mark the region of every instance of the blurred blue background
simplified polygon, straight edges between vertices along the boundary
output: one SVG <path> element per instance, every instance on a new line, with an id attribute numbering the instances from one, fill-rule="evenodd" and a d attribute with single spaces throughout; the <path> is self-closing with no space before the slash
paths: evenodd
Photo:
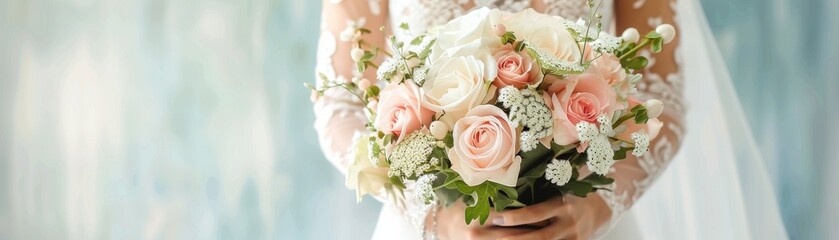
<path id="1" fill-rule="evenodd" d="M 343 186 L 343 177 L 327 163 L 318 149 L 308 95 L 300 83 L 313 80 L 321 1 L 289 0 L 211 1 L 4 0 L 0 2 L 0 158 L 0 239 L 364 239 L 370 236 L 380 205 L 371 199 L 356 205 L 354 194 Z M 839 1 L 795 0 L 702 0 L 704 6 L 773 179 L 789 234 L 795 239 L 820 239 L 839 236 L 834 224 L 839 220 L 839 174 L 839 124 L 839 27 Z"/>

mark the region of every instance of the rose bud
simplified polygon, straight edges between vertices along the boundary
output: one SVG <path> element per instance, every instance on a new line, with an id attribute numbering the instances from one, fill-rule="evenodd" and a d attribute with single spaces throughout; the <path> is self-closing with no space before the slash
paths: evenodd
<path id="1" fill-rule="evenodd" d="M 364 54 L 364 52 L 362 49 L 358 48 L 355 48 L 351 50 L 350 54 L 353 61 L 358 62 L 360 61 Z"/>
<path id="2" fill-rule="evenodd" d="M 633 28 L 628 28 L 622 33 L 621 37 L 624 41 L 625 42 L 635 43 L 636 42 L 640 39 L 640 35 L 637 29 Z"/>
<path id="3" fill-rule="evenodd" d="M 503 36 L 506 32 L 507 31 L 505 25 L 501 24 L 496 24 L 495 27 L 495 33 L 499 36 Z"/>
<path id="4" fill-rule="evenodd" d="M 649 119 L 653 119 L 658 117 L 663 111 L 663 104 L 660 100 L 656 99 L 650 99 L 646 101 L 645 100 L 644 106 L 647 110 L 647 115 Z"/>
<path id="5" fill-rule="evenodd" d="M 371 82 L 367 79 L 366 78 L 362 78 L 358 83 L 358 87 L 363 91 L 365 91 L 371 86 Z"/>
<path id="6" fill-rule="evenodd" d="M 429 129 L 431 133 L 436 139 L 441 140 L 445 138 L 449 130 L 449 127 L 444 123 L 440 121 L 435 121 L 430 124 L 430 125 Z"/>
<path id="7" fill-rule="evenodd" d="M 664 42 L 664 43 L 668 43 L 672 41 L 675 37 L 676 33 L 674 28 L 672 25 L 668 24 L 661 24 L 663 25 L 659 25 L 656 29 L 656 33 L 657 33 L 661 35 Z"/>

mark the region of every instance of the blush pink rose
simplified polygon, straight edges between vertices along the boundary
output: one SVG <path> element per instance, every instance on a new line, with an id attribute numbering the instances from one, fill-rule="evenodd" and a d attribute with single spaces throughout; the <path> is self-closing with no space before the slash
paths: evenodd
<path id="1" fill-rule="evenodd" d="M 403 84 L 390 84 L 381 91 L 376 108 L 377 115 L 374 124 L 377 129 L 385 133 L 395 135 L 398 142 L 405 136 L 431 123 L 434 112 L 422 106 L 419 98 L 419 94 L 418 90 L 413 83 L 407 82 Z"/>
<path id="2" fill-rule="evenodd" d="M 564 80 L 555 81 L 544 95 L 545 100 L 548 106 L 552 111 L 554 123 L 554 129 L 553 138 L 556 143 L 562 145 L 566 145 L 578 142 L 576 124 L 582 121 L 598 124 L 597 119 L 600 115 L 605 114 L 610 117 L 617 110 L 623 108 L 617 101 L 617 95 L 614 89 L 608 85 L 607 81 L 599 74 L 588 71 L 582 74 L 572 76 Z"/>
<path id="3" fill-rule="evenodd" d="M 508 186 L 515 187 L 520 169 L 521 159 L 517 154 L 518 150 L 517 131 L 512 127 L 506 114 L 498 107 L 491 105 L 481 105 L 472 109 L 454 124 L 453 132 L 454 146 L 449 150 L 448 154 L 452 163 L 452 169 L 460 174 L 466 184 L 473 186 L 489 181 Z"/>
<path id="4" fill-rule="evenodd" d="M 497 75 L 492 84 L 500 88 L 511 85 L 519 89 L 521 89 L 528 85 L 538 85 L 541 80 L 541 75 L 537 65 L 528 54 L 515 52 L 510 45 L 506 45 L 494 55 L 496 62 L 497 70 Z"/>
<path id="5" fill-rule="evenodd" d="M 626 141 L 632 141 L 631 134 L 638 131 L 643 129 L 649 135 L 650 139 L 653 139 L 659 134 L 660 130 L 663 126 L 663 122 L 656 118 L 648 119 L 647 124 L 637 124 L 633 119 L 629 119 L 621 124 L 626 126 L 626 129 L 615 136 L 617 138 Z M 640 104 L 643 104 L 643 102 L 633 97 L 628 97 L 629 109 L 630 109 Z"/>
<path id="6" fill-rule="evenodd" d="M 615 87 L 623 85 L 626 79 L 627 74 L 620 63 L 619 59 L 615 56 L 610 54 L 606 54 L 592 62 L 590 69 L 599 74 L 603 77 L 610 86 Z"/>
<path id="7" fill-rule="evenodd" d="M 594 59 L 600 53 L 594 52 L 590 44 L 586 46 L 585 59 L 592 62 L 589 70 L 602 76 L 607 82 L 611 86 L 615 87 L 624 84 L 627 74 L 620 63 L 620 60 L 614 55 L 606 53 L 595 59 Z"/>

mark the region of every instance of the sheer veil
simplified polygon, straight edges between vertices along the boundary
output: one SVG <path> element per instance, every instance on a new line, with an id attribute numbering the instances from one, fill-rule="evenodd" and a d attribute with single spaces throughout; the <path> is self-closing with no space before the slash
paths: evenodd
<path id="1" fill-rule="evenodd" d="M 733 87 L 732 82 L 699 2 L 692 0 L 683 0 L 676 4 L 677 20 L 680 26 L 683 46 L 679 49 L 685 78 L 684 83 L 688 111 L 686 117 L 687 130 L 680 152 L 665 172 L 633 208 L 627 218 L 634 218 L 644 239 L 788 239 L 780 214 L 775 195 L 762 158 Z"/>

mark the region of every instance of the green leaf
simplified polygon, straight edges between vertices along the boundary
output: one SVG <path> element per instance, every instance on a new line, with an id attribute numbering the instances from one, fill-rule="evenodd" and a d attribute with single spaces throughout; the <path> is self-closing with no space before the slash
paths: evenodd
<path id="1" fill-rule="evenodd" d="M 578 66 L 574 65 L 575 63 L 565 61 L 557 59 L 553 56 L 540 56 L 539 52 L 538 52 L 536 47 L 529 44 L 525 43 L 525 49 L 529 55 L 539 63 L 540 68 L 544 74 L 554 75 L 559 76 L 569 74 L 578 74 L 583 72 L 586 68 L 586 66 Z"/>
<path id="2" fill-rule="evenodd" d="M 373 156 L 377 156 L 382 153 L 382 150 L 378 143 L 374 142 L 372 137 L 371 136 L 371 141 L 372 145 L 371 148 L 371 152 Z"/>
<path id="3" fill-rule="evenodd" d="M 389 178 L 390 182 L 395 186 L 399 187 L 401 189 L 405 189 L 406 187 L 403 182 L 402 179 L 397 176 L 393 176 Z"/>
<path id="4" fill-rule="evenodd" d="M 523 186 L 529 184 L 533 184 L 534 181 L 544 176 L 546 169 L 547 163 L 542 162 L 537 165 L 523 172 L 517 180 L 517 186 Z"/>
<path id="5" fill-rule="evenodd" d="M 650 46 L 653 53 L 657 53 L 662 51 L 663 47 L 663 38 L 655 38 L 657 39 L 653 39 Z"/>
<path id="6" fill-rule="evenodd" d="M 410 44 L 415 45 L 419 45 L 423 40 L 426 36 L 427 35 L 420 35 L 411 40 Z"/>
<path id="7" fill-rule="evenodd" d="M 648 64 L 649 63 L 648 59 L 642 56 L 638 56 L 638 57 L 633 58 L 630 60 L 621 63 L 623 64 L 625 68 L 634 69 L 641 69 L 645 68 Z"/>
<path id="8" fill-rule="evenodd" d="M 320 79 L 326 82 L 327 80 L 328 82 L 328 77 L 323 73 L 322 72 L 318 72 L 318 75 Z"/>
<path id="9" fill-rule="evenodd" d="M 555 142 L 553 141 L 551 141 L 551 150 L 553 151 L 554 155 L 553 157 L 554 159 L 560 156 L 561 155 L 566 153 L 572 150 L 575 150 L 576 147 L 574 147 L 571 145 L 567 146 L 559 145 Z"/>
<path id="10" fill-rule="evenodd" d="M 589 193 L 594 191 L 593 187 L 590 183 L 579 181 L 572 181 L 567 183 L 563 187 L 570 189 L 573 194 L 580 197 L 584 197 Z"/>
<path id="11" fill-rule="evenodd" d="M 386 134 L 384 137 L 382 142 L 384 147 L 386 147 L 392 142 L 392 138 L 395 136 L 392 134 Z"/>
<path id="12" fill-rule="evenodd" d="M 501 39 L 502 45 L 511 44 L 515 42 L 516 40 L 516 36 L 512 33 L 514 32 L 506 31 L 501 37 Z"/>
<path id="13" fill-rule="evenodd" d="M 642 105 L 640 104 L 630 110 L 632 111 L 630 112 L 634 113 L 634 121 L 638 124 L 645 124 L 648 120 L 647 109 Z"/>
<path id="14" fill-rule="evenodd" d="M 362 58 L 359 60 L 363 62 L 372 60 L 375 56 L 372 52 L 368 51 L 364 51 L 364 55 L 361 57 Z"/>
<path id="15" fill-rule="evenodd" d="M 521 169 L 528 169 L 534 166 L 539 163 L 545 163 L 551 159 L 552 151 L 544 146 L 542 144 L 538 143 L 535 149 L 525 152 L 520 150 L 519 154 L 522 158 L 521 165 Z"/>
<path id="16" fill-rule="evenodd" d="M 592 185 L 605 185 L 610 184 L 614 182 L 614 179 L 611 178 L 606 176 L 602 176 L 598 174 L 590 174 L 590 175 L 583 179 L 582 181 L 584 181 L 591 184 Z"/>
<path id="17" fill-rule="evenodd" d="M 494 196 L 497 192 L 495 186 L 489 182 L 485 182 L 473 188 L 475 195 L 475 204 L 466 208 L 465 213 L 466 223 L 470 224 L 472 220 L 477 219 L 482 226 L 488 218 L 490 209 L 490 196 Z"/>
<path id="18" fill-rule="evenodd" d="M 317 91 L 316 87 L 311 84 L 307 82 L 304 82 L 303 85 L 307 88 L 314 91 Z"/>
<path id="19" fill-rule="evenodd" d="M 454 187 L 455 182 L 460 181 L 462 182 L 462 178 L 455 172 L 451 170 L 444 170 L 439 172 L 438 173 L 438 180 L 442 179 L 442 181 L 438 184 L 440 185 L 434 185 L 435 188 L 441 188 L 454 189 L 457 187 Z M 436 179 L 435 184 L 437 181 Z"/>
<path id="20" fill-rule="evenodd" d="M 377 97 L 380 92 L 380 87 L 378 86 L 373 85 L 368 88 L 367 89 L 365 93 L 367 97 Z"/>
<path id="21" fill-rule="evenodd" d="M 634 148 L 622 147 L 620 149 L 615 151 L 614 154 L 613 160 L 621 160 L 626 159 L 628 151 L 633 149 Z"/>
<path id="22" fill-rule="evenodd" d="M 492 202 L 494 206 L 496 212 L 500 212 L 512 204 L 516 200 L 507 196 L 502 194 L 499 194 L 492 198 Z"/>
<path id="23" fill-rule="evenodd" d="M 662 36 L 656 32 L 654 31 L 652 31 L 645 35 L 644 38 L 649 39 L 658 39 L 662 38 Z"/>
<path id="24" fill-rule="evenodd" d="M 519 41 L 515 43 L 514 48 L 516 52 L 521 52 L 525 47 L 525 45 L 523 41 Z"/>
<path id="25" fill-rule="evenodd" d="M 400 28 L 404 30 L 409 30 L 409 25 L 405 22 L 404 22 L 400 24 L 399 27 Z"/>
<path id="26" fill-rule="evenodd" d="M 366 65 L 363 61 L 359 61 L 358 63 L 357 61 L 357 70 L 360 72 L 364 72 L 365 69 L 366 71 Z"/>
<path id="27" fill-rule="evenodd" d="M 451 132 L 448 132 L 446 136 L 445 136 L 443 140 L 445 144 L 448 148 L 452 148 L 454 144 L 453 141 L 453 132 L 449 131 Z"/>
<path id="28" fill-rule="evenodd" d="M 435 194 L 439 200 L 443 202 L 445 207 L 449 207 L 459 199 L 463 197 L 463 196 L 459 191 L 451 189 L 443 188 L 435 190 Z"/>

